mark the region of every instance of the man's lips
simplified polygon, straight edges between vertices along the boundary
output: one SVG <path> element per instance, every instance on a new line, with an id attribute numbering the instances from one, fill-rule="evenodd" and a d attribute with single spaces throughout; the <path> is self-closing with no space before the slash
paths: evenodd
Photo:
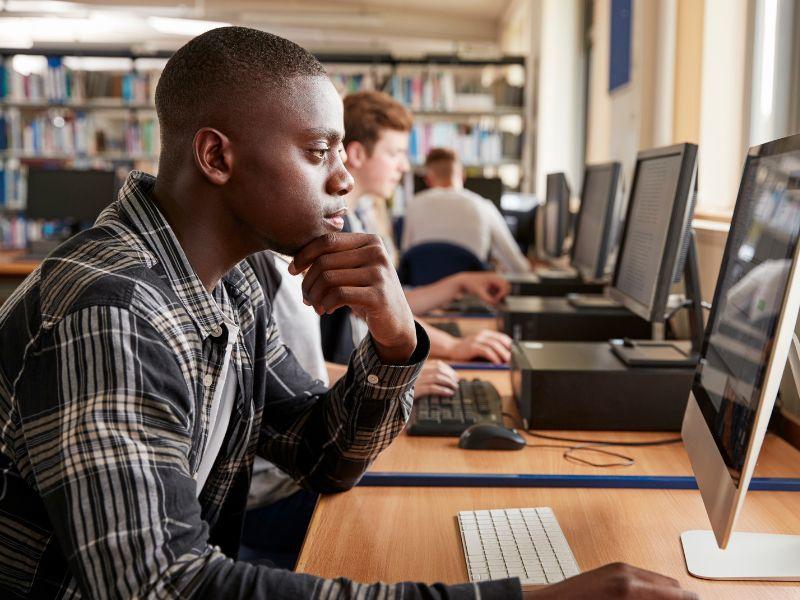
<path id="1" fill-rule="evenodd" d="M 348 211 L 348 208 L 343 208 L 336 211 L 325 216 L 324 219 L 329 225 L 338 230 L 341 230 L 344 226 L 344 218 Z"/>

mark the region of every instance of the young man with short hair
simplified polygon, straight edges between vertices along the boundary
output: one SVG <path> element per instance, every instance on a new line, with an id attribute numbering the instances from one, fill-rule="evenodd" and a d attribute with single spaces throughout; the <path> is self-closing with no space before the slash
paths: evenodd
<path id="1" fill-rule="evenodd" d="M 57 248 L 0 309 L 0 595 L 5 598 L 227 598 L 436 597 L 495 597 L 520 595 L 516 580 L 438 589 L 415 584 L 366 586 L 343 580 L 329 580 L 235 561 L 253 457 L 258 452 L 281 466 L 303 485 L 326 493 L 349 489 L 401 429 L 410 410 L 411 390 L 428 346 L 424 332 L 416 326 L 382 245 L 373 235 L 341 235 L 342 198 L 353 184 L 342 162 L 343 119 L 340 100 L 319 62 L 297 45 L 261 31 L 230 26 L 205 33 L 179 49 L 165 67 L 155 95 L 163 142 L 158 178 L 133 171 L 116 201 L 99 218 L 95 226 Z M 356 352 L 343 381 L 328 392 L 316 386 L 279 343 L 263 293 L 244 258 L 267 247 L 293 255 L 292 273 L 307 270 L 306 300 L 322 312 L 347 303 L 365 317 L 371 332 Z M 610 580 L 595 573 L 582 576 L 584 584 Z"/>
<path id="2" fill-rule="evenodd" d="M 402 245 L 405 249 L 417 244 L 434 241 L 446 241 L 466 247 L 481 260 L 495 259 L 508 272 L 517 273 L 530 271 L 530 264 L 520 250 L 500 212 L 492 202 L 463 187 L 464 177 L 461 161 L 453 150 L 446 148 L 434 148 L 427 154 L 425 165 L 425 178 L 429 188 L 415 195 L 407 204 Z"/>

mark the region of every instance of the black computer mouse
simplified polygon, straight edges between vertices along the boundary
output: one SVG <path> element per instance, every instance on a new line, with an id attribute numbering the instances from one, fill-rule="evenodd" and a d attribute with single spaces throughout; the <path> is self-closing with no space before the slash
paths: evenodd
<path id="1" fill-rule="evenodd" d="M 520 450 L 526 446 L 526 440 L 514 429 L 509 429 L 497 424 L 483 423 L 473 425 L 466 429 L 461 435 L 459 441 L 459 447 L 464 449 L 487 450 Z"/>

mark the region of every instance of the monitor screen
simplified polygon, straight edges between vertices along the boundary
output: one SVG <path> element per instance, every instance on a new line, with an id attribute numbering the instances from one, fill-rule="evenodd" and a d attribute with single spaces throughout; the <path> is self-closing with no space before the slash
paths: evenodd
<path id="1" fill-rule="evenodd" d="M 501 178 L 470 177 L 466 177 L 464 181 L 464 187 L 469 190 L 491 201 L 499 210 L 501 207 L 501 200 L 503 195 L 504 187 Z M 414 174 L 414 180 L 413 185 L 415 194 L 420 192 L 428 188 L 427 183 L 422 175 L 418 174 Z"/>
<path id="2" fill-rule="evenodd" d="M 680 280 L 685 252 L 688 248 L 696 178 L 697 146 L 693 144 L 681 144 L 672 146 L 639 152 L 612 286 L 609 291 L 611 297 L 639 316 L 652 322 L 663 322 L 673 278 Z"/>
<path id="3" fill-rule="evenodd" d="M 614 214 L 614 204 L 616 199 L 619 174 L 619 165 L 615 163 L 610 164 L 587 166 L 585 174 L 581 206 L 576 228 L 572 259 L 572 264 L 585 278 L 592 279 L 602 277 L 605 269 L 605 261 L 610 249 L 608 246 L 611 241 L 611 237 Z"/>
<path id="4" fill-rule="evenodd" d="M 33 219 L 56 220 L 70 220 L 80 222 L 93 222 L 104 208 L 115 200 L 118 188 L 114 171 L 88 170 L 47 169 L 30 167 L 28 170 L 27 183 L 26 217 Z"/>
<path id="5" fill-rule="evenodd" d="M 550 257 L 556 258 L 562 255 L 569 222 L 569 201 L 570 191 L 564 173 L 552 173 L 547 175 L 546 192 L 546 199 L 544 207 L 544 251 Z"/>
<path id="6" fill-rule="evenodd" d="M 502 180 L 498 178 L 472 177 L 467 177 L 464 182 L 464 187 L 491 201 L 499 210 L 501 207 L 501 201 L 503 193 L 503 187 Z"/>
<path id="7" fill-rule="evenodd" d="M 739 484 L 770 357 L 773 350 L 779 318 L 800 233 L 800 150 L 764 155 L 750 155 L 747 161 L 706 333 L 701 361 L 695 374 L 693 393 L 735 485 Z"/>

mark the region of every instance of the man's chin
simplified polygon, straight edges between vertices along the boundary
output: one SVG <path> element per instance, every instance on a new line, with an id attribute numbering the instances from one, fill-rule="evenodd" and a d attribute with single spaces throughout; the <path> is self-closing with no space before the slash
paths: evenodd
<path id="1" fill-rule="evenodd" d="M 287 242 L 282 242 L 275 240 L 269 240 L 267 245 L 268 249 L 280 254 L 292 257 L 296 256 L 304 247 L 314 240 L 327 232 L 321 231 L 307 237 L 303 241 Z"/>

